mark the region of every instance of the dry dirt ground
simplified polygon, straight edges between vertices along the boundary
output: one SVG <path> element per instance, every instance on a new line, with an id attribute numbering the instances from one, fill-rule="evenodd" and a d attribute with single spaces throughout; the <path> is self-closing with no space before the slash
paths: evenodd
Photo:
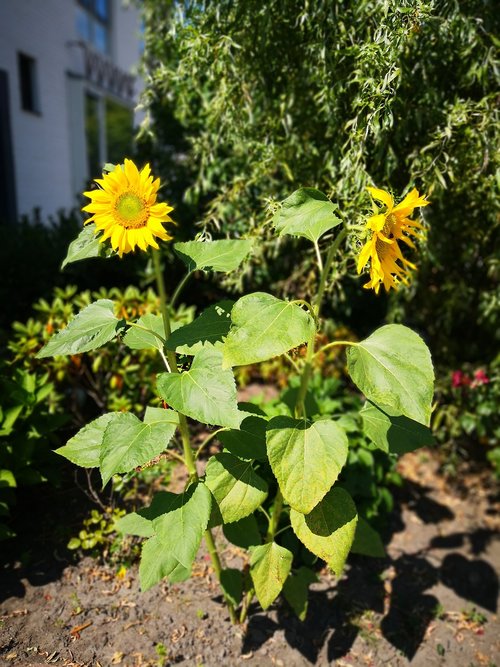
<path id="1" fill-rule="evenodd" d="M 180 665 L 206 667 L 232 665 L 296 667 L 310 665 L 420 667 L 487 667 L 500 666 L 500 636 L 497 612 L 500 547 L 495 489 L 487 475 L 469 473 L 460 486 L 448 484 L 436 471 L 437 464 L 431 453 L 405 455 L 399 466 L 406 480 L 400 499 L 400 509 L 392 517 L 387 559 L 351 558 L 344 576 L 339 581 L 323 571 L 320 582 L 312 587 L 307 618 L 301 623 L 281 601 L 265 613 L 254 608 L 245 627 L 231 627 L 205 556 L 201 554 L 190 581 L 177 586 L 162 585 L 140 594 L 136 567 L 122 575 L 87 558 L 72 566 L 54 560 L 25 568 L 6 565 L 0 573 L 0 665 L 117 666 L 128 667 Z M 228 545 L 225 556 L 229 562 L 239 554 Z"/>

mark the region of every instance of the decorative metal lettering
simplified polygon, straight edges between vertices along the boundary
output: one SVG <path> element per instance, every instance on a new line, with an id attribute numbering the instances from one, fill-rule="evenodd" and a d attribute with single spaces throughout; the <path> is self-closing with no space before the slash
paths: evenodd
<path id="1" fill-rule="evenodd" d="M 135 77 L 119 68 L 111 62 L 82 43 L 85 61 L 85 75 L 86 79 L 124 99 L 132 100 L 134 96 L 134 91 Z"/>

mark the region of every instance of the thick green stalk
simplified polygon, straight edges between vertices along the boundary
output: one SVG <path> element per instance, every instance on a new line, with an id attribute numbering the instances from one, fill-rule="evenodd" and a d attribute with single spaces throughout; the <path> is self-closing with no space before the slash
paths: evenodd
<path id="1" fill-rule="evenodd" d="M 274 503 L 273 513 L 269 522 L 268 531 L 266 537 L 266 542 L 270 542 L 273 541 L 275 535 L 278 527 L 279 521 L 283 506 L 283 497 L 281 491 L 278 487 Z"/>
<path id="2" fill-rule="evenodd" d="M 336 252 L 347 235 L 347 231 L 344 227 L 330 247 L 324 265 L 319 263 L 321 273 L 318 291 L 313 303 L 313 307 L 318 327 L 321 308 L 327 281 Z M 312 372 L 312 364 L 315 352 L 315 344 L 317 329 L 315 329 L 307 344 L 307 350 L 305 363 L 302 373 L 301 382 L 297 396 L 295 407 L 295 413 L 296 417 L 305 416 L 305 410 L 304 403 L 307 392 L 309 382 Z"/>
<path id="3" fill-rule="evenodd" d="M 162 271 L 159 251 L 153 250 L 153 260 L 158 291 L 160 299 L 160 309 L 162 316 L 167 341 L 171 333 L 171 327 L 167 304 L 166 290 Z M 179 423 L 179 427 L 183 448 L 184 458 L 190 477 L 194 481 L 198 481 L 198 476 L 190 440 L 189 428 L 187 422 L 186 416 L 178 411 Z M 212 533 L 208 528 L 204 535 L 214 571 L 219 582 L 222 568 L 220 560 Z M 175 352 L 166 349 L 166 354 L 171 373 L 179 373 Z M 237 616 L 233 605 L 230 601 L 226 599 L 230 617 L 233 623 L 237 623 Z"/>

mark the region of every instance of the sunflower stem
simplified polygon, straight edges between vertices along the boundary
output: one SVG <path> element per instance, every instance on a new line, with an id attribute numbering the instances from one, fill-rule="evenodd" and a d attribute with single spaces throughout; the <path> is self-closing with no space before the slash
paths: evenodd
<path id="1" fill-rule="evenodd" d="M 153 249 L 153 261 L 155 272 L 157 286 L 160 299 L 160 309 L 164 326 L 167 341 L 171 333 L 171 325 L 168 311 L 166 291 L 159 251 Z M 179 429 L 183 447 L 184 459 L 191 481 L 199 481 L 193 451 L 191 446 L 189 429 L 186 416 L 178 411 L 179 423 Z M 219 582 L 222 569 L 220 558 L 217 549 L 211 530 L 207 529 L 204 535 L 213 568 Z M 168 362 L 173 373 L 179 373 L 175 352 L 169 349 L 165 350 Z M 235 624 L 238 622 L 234 606 L 227 598 L 225 598 L 231 620 Z"/>

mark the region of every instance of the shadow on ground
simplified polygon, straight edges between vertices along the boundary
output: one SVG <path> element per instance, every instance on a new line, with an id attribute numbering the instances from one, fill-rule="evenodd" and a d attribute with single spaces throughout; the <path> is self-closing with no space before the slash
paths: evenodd
<path id="1" fill-rule="evenodd" d="M 438 616 L 440 600 L 428 590 L 440 583 L 468 602 L 496 613 L 499 590 L 498 577 L 493 567 L 480 557 L 497 534 L 491 530 L 482 528 L 469 532 L 457 532 L 444 537 L 434 536 L 426 547 L 411 554 L 404 553 L 395 558 L 375 559 L 352 555 L 347 576 L 329 590 L 310 592 L 308 614 L 305 622 L 300 621 L 283 605 L 278 608 L 277 623 L 255 607 L 250 617 L 242 653 L 255 652 L 279 630 L 283 627 L 287 642 L 314 665 L 327 642 L 327 661 L 337 660 L 348 654 L 358 635 L 363 629 L 360 619 L 371 612 L 383 616 L 380 626 L 382 636 L 411 662 L 425 637 L 428 626 Z M 414 482 L 405 482 L 406 505 L 425 524 L 436 524 L 454 519 L 454 513 L 446 506 L 427 496 L 429 489 Z M 428 551 L 435 549 L 455 549 L 467 546 L 474 558 L 468 558 L 460 553 L 448 553 L 438 565 Z M 392 527 L 386 541 L 396 532 L 402 531 L 405 527 L 401 514 L 395 513 L 392 518 Z M 387 572 L 391 572 L 390 587 L 386 587 Z"/>

